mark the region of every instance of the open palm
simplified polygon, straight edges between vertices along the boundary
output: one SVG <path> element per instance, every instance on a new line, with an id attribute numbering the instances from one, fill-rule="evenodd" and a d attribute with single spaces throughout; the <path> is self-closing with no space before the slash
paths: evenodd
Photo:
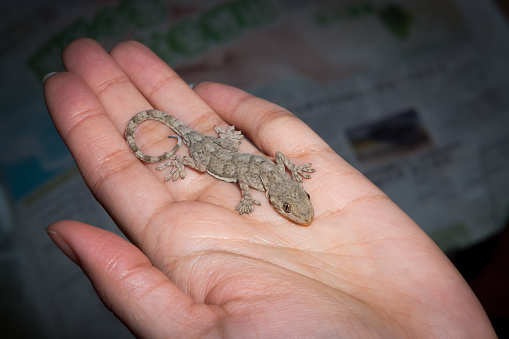
<path id="1" fill-rule="evenodd" d="M 85 271 L 104 303 L 139 337 L 241 336 L 246 337 L 286 336 L 387 337 L 494 337 L 491 326 L 481 306 L 463 279 L 444 255 L 416 224 L 375 186 L 342 159 L 306 125 L 284 109 L 232 87 L 213 83 L 200 83 L 193 90 L 145 46 L 134 42 L 121 43 L 108 53 L 92 40 L 82 39 L 69 45 L 62 56 L 68 72 L 53 75 L 44 83 L 47 105 L 58 131 L 72 153 L 87 184 L 132 244 L 105 230 L 73 221 L 63 221 L 50 226 L 48 232 L 60 248 Z M 200 133 L 215 135 L 214 126 L 236 125 L 264 154 L 273 155 L 279 150 L 298 164 L 312 162 L 316 172 L 303 184 L 314 205 L 315 219 L 309 227 L 299 226 L 283 218 L 270 207 L 262 192 L 252 191 L 253 198 L 261 202 L 249 215 L 240 215 L 234 209 L 241 197 L 238 186 L 189 169 L 184 180 L 163 183 L 165 172 L 155 171 L 156 164 L 140 163 L 126 144 L 123 134 L 127 122 L 135 113 L 152 107 L 172 114 Z M 136 141 L 146 154 L 159 155 L 172 148 L 171 130 L 156 122 L 145 122 L 137 130 Z M 256 154 L 256 149 L 244 140 L 239 151 Z"/>

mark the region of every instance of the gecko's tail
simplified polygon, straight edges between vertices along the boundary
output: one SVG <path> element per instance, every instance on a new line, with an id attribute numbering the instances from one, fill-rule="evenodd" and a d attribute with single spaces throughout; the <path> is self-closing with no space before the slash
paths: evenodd
<path id="1" fill-rule="evenodd" d="M 125 132 L 125 138 L 129 146 L 133 152 L 140 160 L 153 163 L 159 162 L 171 158 L 178 150 L 182 142 L 181 135 L 185 135 L 190 128 L 172 116 L 157 110 L 146 110 L 139 113 L 132 117 L 128 123 Z M 134 134 L 135 130 L 139 124 L 146 120 L 155 120 L 163 123 L 180 135 L 174 135 L 168 137 L 177 139 L 177 143 L 172 150 L 159 156 L 151 156 L 146 154 L 140 150 L 135 141 Z"/>

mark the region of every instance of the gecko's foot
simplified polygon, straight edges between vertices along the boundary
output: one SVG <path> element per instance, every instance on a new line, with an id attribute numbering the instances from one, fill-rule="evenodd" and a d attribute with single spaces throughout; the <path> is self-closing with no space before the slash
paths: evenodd
<path id="1" fill-rule="evenodd" d="M 214 126 L 215 131 L 217 132 L 220 139 L 227 139 L 235 141 L 239 143 L 240 143 L 240 140 L 244 137 L 240 131 L 235 130 L 235 126 L 233 125 L 231 126 L 230 126 L 225 130 L 217 126 Z"/>
<path id="2" fill-rule="evenodd" d="M 303 177 L 307 179 L 310 179 L 311 177 L 309 173 L 311 173 L 315 172 L 315 169 L 311 168 L 310 169 L 311 163 L 307 163 L 309 164 L 301 165 L 294 165 L 294 166 L 291 170 L 292 179 L 295 181 L 299 182 L 303 182 L 302 176 Z"/>
<path id="3" fill-rule="evenodd" d="M 241 214 L 245 213 L 248 214 L 254 209 L 253 204 L 255 204 L 259 206 L 262 204 L 251 197 L 243 197 L 239 203 L 240 204 L 237 204 L 235 209 Z"/>
<path id="4" fill-rule="evenodd" d="M 304 178 L 309 179 L 312 177 L 308 174 L 315 172 L 315 169 L 311 168 L 310 169 L 311 163 L 308 163 L 304 165 L 297 165 L 292 163 L 282 152 L 278 151 L 275 153 L 276 163 L 281 172 L 285 172 L 284 167 L 285 165 L 291 173 L 292 179 L 297 182 L 302 183 Z"/>
<path id="5" fill-rule="evenodd" d="M 221 146 L 229 150 L 238 151 L 242 138 L 244 137 L 240 131 L 236 131 L 233 125 L 224 130 L 218 126 L 214 126 L 215 131 L 218 133 L 219 139 L 221 139 Z"/>
<path id="6" fill-rule="evenodd" d="M 156 166 L 156 170 L 162 170 L 170 166 L 173 166 L 174 168 L 166 174 L 164 181 L 168 181 L 171 179 L 172 181 L 176 181 L 180 176 L 181 180 L 185 178 L 185 169 L 184 165 L 180 162 L 176 160 L 170 160 L 169 162 Z"/>

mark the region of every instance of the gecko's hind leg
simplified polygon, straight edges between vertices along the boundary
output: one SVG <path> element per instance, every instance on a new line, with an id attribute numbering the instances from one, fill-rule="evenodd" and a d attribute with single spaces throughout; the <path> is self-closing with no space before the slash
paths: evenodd
<path id="1" fill-rule="evenodd" d="M 174 159 L 172 159 L 166 163 L 157 166 L 155 170 L 162 170 L 170 166 L 173 166 L 174 168 L 166 174 L 164 181 L 168 181 L 172 178 L 172 181 L 176 181 L 180 176 L 181 180 L 185 178 L 185 168 L 183 164 L 179 162 Z"/>
<path id="2" fill-rule="evenodd" d="M 185 172 L 185 166 L 187 166 L 197 170 L 201 172 L 206 172 L 206 165 L 199 164 L 193 159 L 187 156 L 177 155 L 171 158 L 167 163 L 161 164 L 156 167 L 156 170 L 162 170 L 170 166 L 175 167 L 171 171 L 167 173 L 165 177 L 165 182 L 170 180 L 175 181 L 179 178 L 184 179 L 186 175 Z"/>

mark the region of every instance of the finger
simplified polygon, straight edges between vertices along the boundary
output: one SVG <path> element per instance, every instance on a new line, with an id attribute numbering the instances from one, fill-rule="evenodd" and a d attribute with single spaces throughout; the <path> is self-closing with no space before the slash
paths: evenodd
<path id="1" fill-rule="evenodd" d="M 129 41 L 117 45 L 110 53 L 112 57 L 118 64 L 133 83 L 154 107 L 164 110 L 180 119 L 187 124 L 201 132 L 212 129 L 214 123 L 221 123 L 220 119 L 168 65 L 144 45 L 134 41 Z"/>
<path id="2" fill-rule="evenodd" d="M 131 82 L 124 72 L 104 49 L 94 40 L 85 38 L 76 40 L 67 46 L 63 53 L 62 58 L 67 71 L 71 72 L 77 75 L 89 86 L 91 91 L 95 94 L 117 128 L 122 134 L 129 118 L 136 113 L 151 107 L 149 103 Z"/>
<path id="3" fill-rule="evenodd" d="M 205 82 L 197 84 L 194 88 L 195 92 L 215 111 L 228 123 L 233 124 L 247 135 L 250 140 L 266 154 L 274 155 L 278 150 L 290 157 L 297 157 L 317 153 L 335 155 L 334 151 L 303 122 L 285 109 L 277 105 L 262 99 L 236 88 L 218 83 Z"/>
<path id="4" fill-rule="evenodd" d="M 198 337 L 203 329 L 210 329 L 212 323 L 216 321 L 216 316 L 212 310 L 204 305 L 194 304 L 192 300 L 176 286 L 159 270 L 153 266 L 148 258 L 136 247 L 119 236 L 108 231 L 74 221 L 62 221 L 48 227 L 48 234 L 61 250 L 82 269 L 91 282 L 102 301 L 137 337 L 175 337 L 183 333 L 189 334 L 193 337 Z"/>
<path id="5" fill-rule="evenodd" d="M 106 208 L 119 225 L 124 225 L 123 232 L 134 240 L 139 233 L 143 231 L 141 225 L 145 225 L 155 211 L 169 205 L 174 199 L 159 179 L 151 174 L 150 170 L 135 158 L 114 124 L 95 95 L 83 81 L 72 73 L 60 73 L 48 78 L 44 84 L 44 92 L 48 109 L 58 131 L 74 158 L 78 167 L 88 186 L 97 198 Z M 144 202 L 144 208 L 136 208 L 140 200 Z"/>
<path id="6" fill-rule="evenodd" d="M 111 56 L 95 41 L 85 38 L 74 41 L 64 50 L 62 58 L 66 69 L 80 77 L 97 97 L 106 112 L 116 127 L 119 133 L 123 135 L 126 124 L 133 115 L 143 110 L 153 108 L 150 104 L 134 85 Z M 148 154 L 159 155 L 171 149 L 173 144 L 165 137 L 175 132 L 169 130 L 166 126 L 153 122 L 147 122 L 138 128 L 136 141 L 138 146 Z"/>
<path id="7" fill-rule="evenodd" d="M 175 116 L 198 132 L 215 136 L 214 125 L 223 126 L 224 122 L 169 66 L 146 47 L 138 42 L 131 41 L 117 45 L 110 53 L 114 59 L 133 83 L 148 101 L 155 107 Z M 255 150 L 247 142 L 240 145 L 244 149 Z"/>

